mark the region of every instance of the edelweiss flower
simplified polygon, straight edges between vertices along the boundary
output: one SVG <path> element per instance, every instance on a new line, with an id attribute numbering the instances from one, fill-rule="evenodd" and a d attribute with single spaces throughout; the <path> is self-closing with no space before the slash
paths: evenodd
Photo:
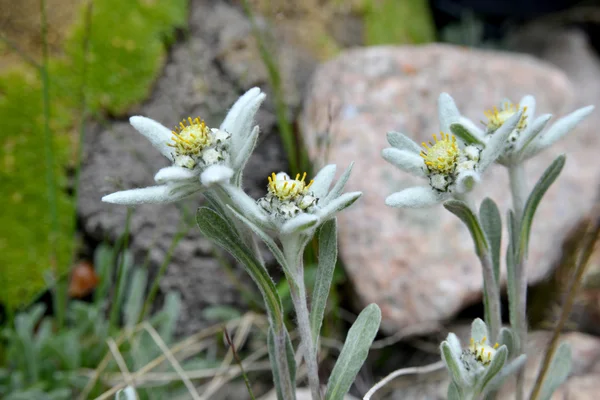
<path id="1" fill-rule="evenodd" d="M 383 149 L 382 154 L 383 158 L 404 171 L 428 179 L 429 186 L 408 188 L 387 197 L 386 204 L 390 206 L 416 208 L 431 206 L 444 201 L 454 196 L 469 192 L 480 179 L 480 176 L 485 170 L 501 153 L 506 139 L 521 118 L 521 112 L 517 112 L 508 118 L 489 141 L 483 143 L 465 144 L 454 136 L 448 133 L 450 125 L 461 117 L 452 99 L 448 94 L 442 93 L 438 101 L 441 130 L 439 140 L 437 135 L 433 135 L 434 142 L 423 143 L 422 148 L 405 135 L 397 132 L 388 133 L 388 142 L 394 147 Z"/>
<path id="2" fill-rule="evenodd" d="M 329 188 L 335 175 L 336 165 L 328 165 L 321 169 L 314 179 L 306 183 L 306 172 L 300 178 L 299 174 L 292 180 L 287 173 L 281 172 L 268 177 L 268 191 L 265 197 L 255 201 L 240 189 L 232 185 L 224 185 L 224 188 L 231 198 L 236 209 L 245 217 L 264 231 L 271 231 L 285 235 L 314 229 L 326 221 L 334 217 L 336 213 L 351 205 L 363 193 L 359 192 L 352 192 L 341 194 L 348 179 L 352 166 L 350 165 L 330 191 Z"/>
<path id="3" fill-rule="evenodd" d="M 491 110 L 484 112 L 488 122 L 482 122 L 485 126 L 484 131 L 466 117 L 459 117 L 457 121 L 451 125 L 451 130 L 455 135 L 459 136 L 469 144 L 482 144 L 487 142 L 496 134 L 497 130 L 505 124 L 507 120 L 515 114 L 520 112 L 522 116 L 517 124 L 509 135 L 503 150 L 497 161 L 505 166 L 518 164 L 534 156 L 554 143 L 567 134 L 580 122 L 592 112 L 594 106 L 583 107 L 560 119 L 548 129 L 546 133 L 540 134 L 552 116 L 551 114 L 545 114 L 535 118 L 536 101 L 532 95 L 526 95 L 517 105 L 505 100 L 499 108 L 495 107 Z"/>
<path id="4" fill-rule="evenodd" d="M 154 120 L 140 116 L 130 117 L 130 123 L 143 135 L 165 156 L 173 162 L 172 166 L 161 169 L 155 176 L 155 180 L 158 185 L 144 188 L 121 191 L 103 197 L 102 201 L 120 204 L 165 203 L 179 200 L 201 191 L 214 184 L 232 181 L 236 186 L 241 184 L 241 173 L 256 143 L 258 135 L 258 126 L 252 128 L 254 117 L 266 95 L 257 88 L 252 88 L 238 99 L 229 112 L 219 129 L 209 127 L 199 118 L 183 120 L 173 131 Z"/>
<path id="5" fill-rule="evenodd" d="M 467 396 L 467 393 L 474 395 L 485 393 L 486 386 L 505 365 L 509 351 L 505 345 L 500 346 L 496 343 L 492 347 L 487 343 L 488 331 L 484 322 L 480 319 L 475 319 L 472 325 L 470 344 L 467 348 L 463 349 L 457 336 L 453 333 L 449 333 L 447 339 L 441 345 L 442 358 L 446 365 L 454 382 L 465 398 L 478 398 Z"/>

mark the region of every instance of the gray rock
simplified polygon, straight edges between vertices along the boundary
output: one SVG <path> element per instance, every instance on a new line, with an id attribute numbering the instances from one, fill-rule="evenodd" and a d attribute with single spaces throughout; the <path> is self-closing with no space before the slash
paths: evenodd
<path id="1" fill-rule="evenodd" d="M 536 95 L 539 113 L 551 112 L 556 118 L 584 104 L 574 101 L 574 88 L 563 72 L 530 56 L 475 50 L 443 45 L 429 45 L 420 47 L 380 47 L 352 50 L 319 67 L 312 82 L 312 88 L 305 101 L 300 123 L 310 154 L 317 164 L 328 162 L 344 166 L 351 161 L 357 162 L 347 190 L 360 190 L 365 194 L 355 205 L 340 215 L 340 252 L 362 306 L 371 302 L 379 303 L 383 314 L 382 328 L 389 332 L 426 321 L 446 321 L 466 306 L 480 301 L 482 285 L 481 271 L 467 230 L 458 219 L 440 206 L 422 210 L 400 210 L 384 206 L 384 198 L 396 190 L 425 183 L 401 171 L 381 159 L 380 153 L 387 145 L 385 132 L 395 130 L 411 135 L 417 142 L 430 139 L 439 129 L 437 118 L 437 97 L 441 91 L 451 93 L 462 113 L 476 121 L 484 118 L 483 112 L 505 97 L 518 101 L 525 94 Z M 538 210 L 533 227 L 528 266 L 528 277 L 531 283 L 540 280 L 558 257 L 564 234 L 589 208 L 596 193 L 600 164 L 595 161 L 600 139 L 593 128 L 597 113 L 585 121 L 570 135 L 526 165 L 530 188 L 558 153 L 567 153 L 569 157 L 561 176 L 548 193 Z M 487 195 L 498 203 L 504 216 L 510 202 L 506 172 L 501 166 L 492 166 L 475 192 L 477 202 Z"/>
<path id="2" fill-rule="evenodd" d="M 246 41 L 250 35 L 248 22 L 241 10 L 225 4 L 198 0 L 191 3 L 190 28 L 186 38 L 172 47 L 163 71 L 146 102 L 133 110 L 130 115 L 145 115 L 168 126 L 175 126 L 182 118 L 200 116 L 211 126 L 218 126 L 228 109 L 239 96 L 251 86 L 258 85 L 264 88 L 267 82 L 261 62 L 255 54 L 236 54 L 236 43 Z M 238 285 L 254 290 L 254 285 L 238 265 L 229 273 L 213 254 L 214 248 L 196 229 L 194 219 L 195 211 L 201 200 L 200 196 L 181 204 L 137 206 L 132 212 L 130 229 L 131 235 L 130 246 L 139 264 L 147 258 L 153 272 L 163 263 L 174 238 L 181 229 L 188 230 L 175 249 L 166 274 L 160 284 L 161 291 L 176 290 L 182 295 L 183 303 L 182 317 L 178 326 L 179 334 L 190 334 L 207 325 L 201 316 L 202 310 L 211 305 L 230 305 L 245 308 Z M 123 232 L 127 207 L 100 202 L 102 196 L 117 190 L 152 185 L 154 173 L 169 163 L 125 120 L 109 120 L 91 125 L 87 130 L 84 146 L 85 158 L 81 174 L 79 214 L 84 232 L 97 240 L 114 240 Z M 276 130 L 272 99 L 270 95 L 256 119 L 261 128 L 258 149 L 249 162 L 245 175 L 245 182 L 251 195 L 257 197 L 265 193 L 267 174 L 286 168 L 286 162 Z M 310 64 L 292 61 L 295 70 L 286 70 L 282 73 L 310 74 Z M 299 81 L 293 80 L 296 96 L 303 91 Z M 244 66 L 244 72 L 234 70 L 233 65 Z M 250 64 L 245 57 L 254 57 Z M 293 53 L 293 49 L 287 49 L 288 55 Z M 229 59 L 229 55 L 236 55 L 236 59 Z"/>

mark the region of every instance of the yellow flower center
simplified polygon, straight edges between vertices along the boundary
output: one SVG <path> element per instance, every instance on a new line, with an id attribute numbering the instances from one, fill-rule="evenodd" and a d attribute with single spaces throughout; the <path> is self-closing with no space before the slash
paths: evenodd
<path id="1" fill-rule="evenodd" d="M 424 142 L 421 144 L 425 148 L 420 154 L 423 159 L 429 171 L 442 174 L 450 174 L 454 172 L 459 155 L 459 149 L 454 136 L 440 132 L 442 138 L 438 142 L 437 135 L 433 134 L 434 144 L 430 140 L 429 145 Z"/>
<path id="2" fill-rule="evenodd" d="M 168 146 L 175 148 L 178 155 L 185 155 L 187 156 L 198 155 L 203 149 L 211 144 L 211 140 L 209 134 L 210 130 L 206 125 L 204 121 L 199 118 L 192 119 L 190 116 L 187 120 L 183 120 L 172 132 L 172 139 L 173 143 L 169 143 Z"/>
<path id="3" fill-rule="evenodd" d="M 309 188 L 313 183 L 313 179 L 306 185 L 305 179 L 307 174 L 305 172 L 300 180 L 300 174 L 296 175 L 295 179 L 290 179 L 287 174 L 278 174 L 272 173 L 272 175 L 268 177 L 268 191 L 282 201 L 293 200 L 299 196 L 307 193 Z"/>
<path id="4" fill-rule="evenodd" d="M 480 342 L 475 342 L 473 338 L 470 339 L 470 343 L 469 350 L 475 357 L 477 361 L 487 366 L 492 360 L 494 356 L 499 345 L 497 342 L 493 347 L 485 344 L 487 338 L 484 336 Z"/>
<path id="5" fill-rule="evenodd" d="M 509 102 L 505 102 L 501 110 L 498 110 L 496 106 L 491 110 L 484 111 L 484 114 L 488 120 L 487 124 L 485 124 L 488 130 L 492 132 L 499 128 L 506 120 L 516 113 L 521 109 L 519 104 L 514 104 Z M 520 131 L 524 129 L 527 125 L 527 118 L 526 114 L 527 106 L 522 108 L 523 113 L 517 125 L 517 129 Z"/>

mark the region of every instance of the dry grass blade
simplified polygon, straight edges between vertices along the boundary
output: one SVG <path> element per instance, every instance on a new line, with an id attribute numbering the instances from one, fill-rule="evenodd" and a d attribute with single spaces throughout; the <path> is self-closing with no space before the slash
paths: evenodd
<path id="1" fill-rule="evenodd" d="M 134 386 L 134 383 L 131 378 L 131 374 L 127 367 L 126 363 L 119 350 L 118 346 L 115 341 L 111 338 L 107 339 L 107 344 L 111 353 L 119 368 L 126 384 L 130 386 Z"/>
<path id="2" fill-rule="evenodd" d="M 193 400 L 197 400 L 201 399 L 201 398 L 195 387 L 177 360 L 174 356 L 171 351 L 162 339 L 158 333 L 148 322 L 143 323 L 144 328 L 150 335 L 155 342 L 159 347 L 180 377 L 182 381 L 188 390 Z"/>
<path id="3" fill-rule="evenodd" d="M 365 394 L 363 400 L 370 400 L 373 394 L 393 380 L 400 376 L 420 374 L 427 374 L 438 371 L 444 369 L 444 365 L 443 361 L 438 361 L 438 362 L 428 365 L 421 367 L 413 367 L 401 369 L 395 371 L 391 373 L 384 378 L 374 386 Z"/>

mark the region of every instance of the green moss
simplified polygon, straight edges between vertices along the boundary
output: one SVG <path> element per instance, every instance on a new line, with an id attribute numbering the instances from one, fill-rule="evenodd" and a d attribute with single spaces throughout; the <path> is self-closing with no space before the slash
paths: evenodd
<path id="1" fill-rule="evenodd" d="M 366 45 L 395 44 L 415 44 L 431 42 L 435 40 L 435 30 L 427 0 L 365 0 L 364 7 L 365 41 Z"/>
<path id="2" fill-rule="evenodd" d="M 106 112 L 116 115 L 124 114 L 128 108 L 146 98 L 153 82 L 159 73 L 165 57 L 165 41 L 172 40 L 175 27 L 182 27 L 186 22 L 187 0 L 151 1 L 95 0 L 94 4 L 87 56 L 84 57 L 84 42 L 88 29 L 85 25 L 85 12 L 83 8 L 64 44 L 62 56 L 49 60 L 51 112 L 50 128 L 53 134 L 56 186 L 54 190 L 57 202 L 59 232 L 52 229 L 46 173 L 42 87 L 39 72 L 35 67 L 23 66 L 0 75 L 0 178 L 2 219 L 0 225 L 0 303 L 12 309 L 29 301 L 45 287 L 44 274 L 53 266 L 62 274 L 68 270 L 73 247 L 75 201 L 66 191 L 68 180 L 66 169 L 75 162 L 77 129 L 82 112 L 81 92 L 85 91 L 88 110 L 94 113 Z M 84 78 L 84 62 L 87 62 L 87 73 Z M 50 238 L 54 235 L 56 245 L 51 245 Z"/>

